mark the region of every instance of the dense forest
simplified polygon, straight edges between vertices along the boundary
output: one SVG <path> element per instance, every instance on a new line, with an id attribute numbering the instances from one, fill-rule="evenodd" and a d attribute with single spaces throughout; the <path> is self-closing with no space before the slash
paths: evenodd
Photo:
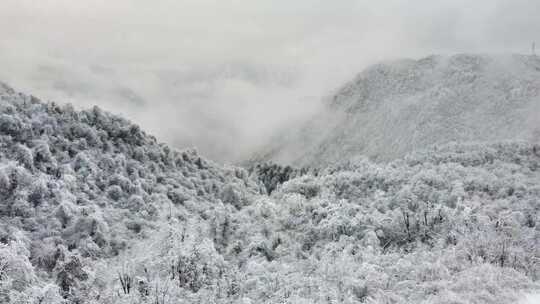
<path id="1" fill-rule="evenodd" d="M 179 151 L 161 143 L 127 120 L 96 108 L 78 111 L 71 106 L 46 103 L 2 85 L 0 93 L 0 303 L 70 303 L 464 303 L 510 303 L 539 288 L 540 266 L 540 144 L 516 141 L 441 145 L 414 152 L 388 163 L 375 163 L 363 158 L 343 161 L 324 168 L 295 168 L 261 163 L 249 169 L 220 165 L 206 159 L 193 150 Z"/>

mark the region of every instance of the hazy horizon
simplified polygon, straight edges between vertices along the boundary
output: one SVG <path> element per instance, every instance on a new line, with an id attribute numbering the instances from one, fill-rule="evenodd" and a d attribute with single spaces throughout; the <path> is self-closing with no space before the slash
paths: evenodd
<path id="1" fill-rule="evenodd" d="M 79 107 L 88 107 L 95 104 L 132 120 L 164 141 L 180 148 L 197 147 L 200 153 L 218 161 L 233 162 L 244 156 L 262 143 L 277 127 L 300 120 L 315 111 L 323 97 L 350 79 L 368 65 L 381 61 L 408 57 L 417 58 L 435 54 L 470 53 L 530 53 L 533 40 L 540 41 L 540 2 L 526 1 L 417 1 L 413 4 L 407 1 L 342 1 L 335 3 L 320 1 L 296 1 L 292 3 L 281 1 L 233 1 L 226 4 L 218 1 L 161 1 L 157 4 L 141 1 L 95 1 L 91 4 L 64 0 L 39 2 L 6 0 L 0 3 L 0 65 L 0 80 L 23 92 L 62 103 L 69 102 Z"/>

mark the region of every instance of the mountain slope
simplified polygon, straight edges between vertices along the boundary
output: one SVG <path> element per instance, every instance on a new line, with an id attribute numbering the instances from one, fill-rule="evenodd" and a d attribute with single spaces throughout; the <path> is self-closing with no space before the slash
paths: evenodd
<path id="1" fill-rule="evenodd" d="M 520 139 L 537 141 L 540 137 L 540 57 L 519 55 L 507 56 L 467 55 L 463 54 L 449 57 L 433 56 L 418 60 L 404 60 L 372 66 L 360 74 L 352 81 L 337 91 L 320 114 L 297 130 L 286 130 L 278 135 L 259 153 L 253 158 L 257 161 L 271 161 L 298 166 L 331 164 L 363 154 L 376 160 L 387 161 L 404 155 L 413 150 L 447 142 L 510 140 Z"/>
<path id="2" fill-rule="evenodd" d="M 116 256 L 133 244 L 134 239 L 151 237 L 164 214 L 171 217 L 181 210 L 185 217 L 195 218 L 212 210 L 217 202 L 239 209 L 247 202 L 247 197 L 263 191 L 249 179 L 246 170 L 219 166 L 199 156 L 193 151 L 176 151 L 156 142 L 155 138 L 146 134 L 136 126 L 121 118 L 102 111 L 98 108 L 86 111 L 75 111 L 70 105 L 60 106 L 53 103 L 44 104 L 35 97 L 19 94 L 2 83 L 0 94 L 0 217 L 0 240 L 5 244 L 13 243 L 24 248 L 35 271 L 56 275 L 54 280 L 60 289 L 59 294 L 73 302 L 79 302 L 98 290 L 86 289 L 77 282 L 90 280 L 91 267 L 96 259 L 105 259 Z M 13 293 L 24 289 L 25 284 L 20 283 L 11 287 Z M 78 274 L 65 274 L 63 267 L 69 267 Z M 30 275 L 27 284 L 38 280 Z M 90 267 L 85 272 L 82 267 Z"/>
<path id="3" fill-rule="evenodd" d="M 540 273 L 540 145 L 523 142 L 492 143 L 488 145 L 454 144 L 417 151 L 387 164 L 379 164 L 364 160 L 352 160 L 320 170 L 298 170 L 268 166 L 257 168 L 264 178 L 260 182 L 241 168 L 220 166 L 199 156 L 193 151 L 177 151 L 162 144 L 126 120 L 98 109 L 76 111 L 71 107 L 42 102 L 0 84 L 0 303 L 36 303 L 47 304 L 92 303 L 130 304 L 215 303 L 462 303 L 502 304 L 515 302 L 523 293 L 538 293 Z M 265 196 L 265 187 L 275 191 Z"/>

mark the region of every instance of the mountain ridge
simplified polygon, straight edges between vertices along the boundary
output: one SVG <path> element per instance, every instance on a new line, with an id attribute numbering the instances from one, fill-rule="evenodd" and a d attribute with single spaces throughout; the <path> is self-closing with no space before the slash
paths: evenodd
<path id="1" fill-rule="evenodd" d="M 326 100 L 326 107 L 317 115 L 297 129 L 282 131 L 272 138 L 268 144 L 252 157 L 251 162 L 269 161 L 300 166 L 332 164 L 353 157 L 364 155 L 378 161 L 388 161 L 404 155 L 414 149 L 455 141 L 484 141 L 514 139 L 538 141 L 540 137 L 540 79 L 540 60 L 537 56 L 515 55 L 482 55 L 461 54 L 450 56 L 431 56 L 418 60 L 399 60 L 374 65 L 366 69 Z"/>

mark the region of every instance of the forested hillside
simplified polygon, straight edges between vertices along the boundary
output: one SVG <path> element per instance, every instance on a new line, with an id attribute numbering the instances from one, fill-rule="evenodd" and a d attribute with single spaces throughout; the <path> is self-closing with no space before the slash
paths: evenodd
<path id="1" fill-rule="evenodd" d="M 540 274 L 540 144 L 527 142 L 510 142 L 442 145 L 414 152 L 386 164 L 378 164 L 362 157 L 318 170 L 261 165 L 251 170 L 218 165 L 200 156 L 194 151 L 178 151 L 160 143 L 128 121 L 98 109 L 77 111 L 68 105 L 61 106 L 18 93 L 3 84 L 0 90 L 0 303 L 295 303 L 513 303 L 525 293 L 538 291 Z"/>
<path id="2" fill-rule="evenodd" d="M 46 292 L 59 295 L 74 302 L 88 301 L 100 293 L 93 284 L 99 274 L 94 268 L 102 261 L 119 255 L 139 240 L 153 237 L 164 218 L 179 217 L 183 222 L 216 209 L 237 209 L 248 203 L 248 197 L 264 190 L 248 178 L 247 170 L 219 166 L 201 157 L 194 151 L 176 151 L 156 142 L 155 138 L 147 135 L 136 126 L 121 118 L 104 112 L 97 108 L 79 113 L 70 106 L 59 106 L 53 103 L 43 103 L 33 97 L 17 93 L 2 84 L 0 111 L 0 195 L 2 203 L 0 207 L 0 232 L 2 265 L 0 275 L 2 282 L 0 296 L 5 300 L 25 302 L 24 296 Z M 46 282 L 54 285 L 42 285 Z"/>
<path id="3" fill-rule="evenodd" d="M 404 156 L 414 150 L 423 149 L 435 144 L 446 144 L 452 142 L 522 140 L 539 142 L 540 135 L 540 57 L 524 55 L 488 55 L 460 54 L 451 56 L 432 56 L 417 60 L 401 60 L 377 64 L 366 69 L 340 88 L 328 99 L 320 112 L 298 128 L 281 130 L 252 158 L 255 162 L 270 161 L 288 165 L 305 166 L 323 166 L 338 163 L 362 155 L 374 160 L 387 162 Z"/>

